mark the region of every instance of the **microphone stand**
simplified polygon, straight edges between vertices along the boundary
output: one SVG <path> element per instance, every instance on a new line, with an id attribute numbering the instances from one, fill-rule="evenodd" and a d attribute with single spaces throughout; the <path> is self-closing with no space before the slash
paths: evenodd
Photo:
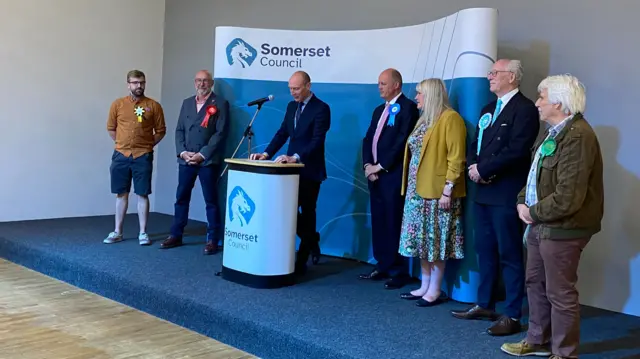
<path id="1" fill-rule="evenodd" d="M 248 141 L 248 157 L 250 157 L 252 150 L 252 141 L 254 134 L 252 128 L 253 122 L 254 122 L 264 103 L 265 102 L 261 102 L 257 104 L 257 108 L 254 114 L 252 119 L 245 129 L 242 139 L 239 142 L 236 148 L 230 158 L 235 158 L 235 154 L 236 155 L 245 139 L 249 140 Z M 228 164 L 226 164 L 225 167 L 220 176 L 222 178 L 228 168 Z"/>

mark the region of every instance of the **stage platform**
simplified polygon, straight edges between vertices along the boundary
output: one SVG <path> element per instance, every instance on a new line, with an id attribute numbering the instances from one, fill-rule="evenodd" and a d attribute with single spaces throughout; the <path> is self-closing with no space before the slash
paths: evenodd
<path id="1" fill-rule="evenodd" d="M 361 282 L 357 275 L 370 270 L 369 265 L 341 259 L 323 257 L 319 265 L 311 266 L 307 278 L 295 286 L 278 289 L 253 289 L 226 281 L 214 274 L 221 269 L 221 255 L 203 256 L 205 224 L 190 221 L 184 247 L 167 250 L 159 250 L 159 243 L 168 233 L 172 217 L 160 214 L 151 214 L 148 231 L 155 241 L 151 247 L 140 247 L 137 242 L 137 215 L 127 215 L 125 229 L 126 241 L 106 246 L 101 241 L 113 228 L 113 216 L 108 216 L 0 223 L 0 256 L 16 263 L 193 330 L 262 358 L 344 359 L 349 358 L 457 358 L 508 358 L 498 350 L 502 342 L 522 339 L 525 333 L 507 338 L 493 338 L 485 333 L 488 322 L 456 320 L 450 316 L 449 309 L 465 307 L 458 303 L 451 302 L 432 308 L 418 308 L 414 303 L 399 299 L 400 290 L 384 290 L 382 283 Z M 640 358 L 640 318 L 587 307 L 583 307 L 581 358 Z"/>

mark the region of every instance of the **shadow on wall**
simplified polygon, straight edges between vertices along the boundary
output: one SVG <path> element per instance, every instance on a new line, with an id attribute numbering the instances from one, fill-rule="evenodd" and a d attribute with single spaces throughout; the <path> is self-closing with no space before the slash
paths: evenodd
<path id="1" fill-rule="evenodd" d="M 500 42 L 498 49 L 498 58 L 507 58 L 521 61 L 523 66 L 524 76 L 520 88 L 523 94 L 535 102 L 537 95 L 537 86 L 543 79 L 549 75 L 550 67 L 550 46 L 547 42 L 541 41 L 532 41 L 526 49 L 507 42 Z"/>
<path id="2" fill-rule="evenodd" d="M 633 277 L 633 268 L 635 260 L 636 272 L 640 261 L 640 237 L 640 222 L 636 205 L 640 197 L 640 179 L 617 162 L 617 157 L 620 146 L 620 130 L 610 126 L 596 126 L 595 130 L 599 139 L 604 163 L 604 175 L 605 195 L 604 216 L 601 232 L 593 237 L 583 254 L 580 267 L 578 285 L 580 289 L 581 303 L 620 312 L 640 316 L 640 290 L 638 286 L 639 279 Z M 636 292 L 631 292 L 634 287 Z"/>

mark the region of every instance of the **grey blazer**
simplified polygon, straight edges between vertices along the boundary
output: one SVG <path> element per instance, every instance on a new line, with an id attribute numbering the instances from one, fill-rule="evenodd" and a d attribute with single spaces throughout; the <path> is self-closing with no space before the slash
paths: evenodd
<path id="1" fill-rule="evenodd" d="M 200 110 L 201 111 L 197 111 L 195 95 L 184 100 L 181 108 L 175 133 L 176 152 L 179 164 L 186 165 L 185 161 L 179 156 L 183 151 L 200 152 L 206 159 L 199 165 L 204 166 L 215 164 L 219 164 L 223 161 L 225 142 L 229 128 L 229 105 L 228 101 L 217 95 L 212 93 Z M 211 105 L 217 106 L 217 113 L 209 118 L 207 127 L 202 127 L 201 124 L 205 116 L 207 109 Z"/>

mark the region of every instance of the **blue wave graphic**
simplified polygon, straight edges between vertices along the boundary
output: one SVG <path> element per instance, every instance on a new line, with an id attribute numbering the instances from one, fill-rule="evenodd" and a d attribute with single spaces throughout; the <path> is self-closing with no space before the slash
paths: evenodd
<path id="1" fill-rule="evenodd" d="M 371 247 L 370 207 L 367 181 L 362 172 L 361 142 L 370 122 L 373 109 L 381 103 L 376 84 L 345 84 L 313 83 L 312 90 L 321 99 L 329 104 L 332 114 L 332 124 L 326 140 L 326 155 L 328 178 L 322 185 L 317 209 L 318 217 L 317 222 L 321 237 L 321 246 L 324 254 L 375 263 Z M 282 121 L 287 104 L 291 99 L 286 82 L 216 78 L 216 91 L 231 103 L 231 122 L 230 135 L 227 141 L 227 156 L 231 156 L 253 115 L 256 107 L 247 108 L 246 104 L 251 100 L 273 94 L 274 100 L 265 104 L 254 123 L 253 128 L 255 134 L 252 144 L 252 152 L 263 152 Z M 475 129 L 482 107 L 496 98 L 490 91 L 487 78 L 458 78 L 445 81 L 453 107 L 461 114 L 467 124 L 469 144 L 475 133 Z M 474 303 L 478 279 L 476 258 L 473 248 L 472 218 L 465 205 L 465 260 L 449 261 L 445 284 L 447 291 L 455 300 Z M 405 95 L 411 98 L 415 96 L 415 83 L 406 83 L 403 87 Z M 249 154 L 246 140 L 235 157 L 245 158 Z M 467 199 L 473 197 L 474 183 L 469 181 Z M 419 262 L 412 263 L 415 274 L 419 275 Z M 226 183 L 226 176 L 221 180 Z"/>

